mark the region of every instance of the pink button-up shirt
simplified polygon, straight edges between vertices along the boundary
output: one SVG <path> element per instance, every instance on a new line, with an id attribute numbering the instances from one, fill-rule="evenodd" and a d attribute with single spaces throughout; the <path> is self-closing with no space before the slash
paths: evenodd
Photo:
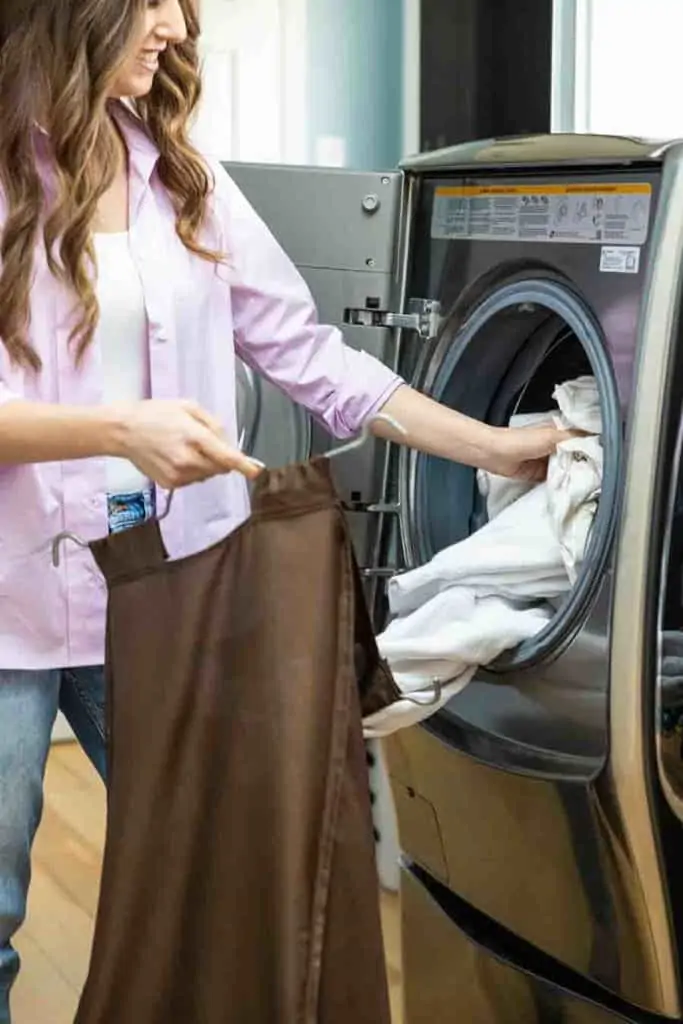
<path id="1" fill-rule="evenodd" d="M 317 324 L 314 303 L 299 273 L 220 165 L 212 166 L 216 181 L 203 241 L 211 248 L 228 253 L 228 263 L 217 267 L 190 254 L 176 237 L 172 205 L 155 172 L 159 152 L 134 116 L 120 115 L 130 152 L 130 245 L 143 285 L 147 312 L 152 398 L 192 398 L 222 420 L 229 442 L 237 444 L 235 354 L 316 415 L 335 436 L 352 436 L 384 403 L 401 382 L 388 368 L 367 354 L 346 347 L 338 330 Z M 105 460 L 94 458 L 80 461 L 0 467 L 0 668 L 42 669 L 101 664 L 104 660 L 106 589 L 89 551 L 68 542 L 62 545 L 59 567 L 51 563 L 51 540 L 65 529 L 89 541 L 107 534 Z M 0 404 L 16 399 L 93 406 L 103 401 L 101 354 L 93 344 L 78 371 L 67 346 L 74 300 L 50 274 L 42 244 L 35 252 L 35 274 L 31 298 L 30 341 L 43 359 L 40 375 L 12 366 L 0 343 Z M 162 529 L 171 558 L 205 548 L 231 531 L 250 514 L 244 478 L 234 472 L 179 491 Z M 37 142 L 38 156 L 48 141 L 43 135 Z M 50 176 L 46 158 L 40 168 Z"/>

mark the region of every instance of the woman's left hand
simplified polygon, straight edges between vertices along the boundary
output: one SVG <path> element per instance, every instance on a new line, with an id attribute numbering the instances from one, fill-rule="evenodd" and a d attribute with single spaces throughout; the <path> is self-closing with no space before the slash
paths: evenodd
<path id="1" fill-rule="evenodd" d="M 554 453 L 558 444 L 577 435 L 573 432 L 559 429 L 551 423 L 542 426 L 514 428 L 501 428 L 496 432 L 497 436 L 493 447 L 480 462 L 481 468 L 497 475 L 532 481 L 541 481 L 546 478 L 548 457 Z"/>

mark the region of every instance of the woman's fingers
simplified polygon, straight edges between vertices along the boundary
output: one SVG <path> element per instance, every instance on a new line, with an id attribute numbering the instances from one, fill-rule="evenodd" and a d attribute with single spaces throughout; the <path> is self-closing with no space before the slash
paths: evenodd
<path id="1" fill-rule="evenodd" d="M 237 449 L 232 447 L 207 429 L 198 440 L 198 450 L 211 466 L 214 473 L 236 471 L 240 473 L 249 479 L 253 479 L 259 475 L 263 467 Z"/>
<path id="2" fill-rule="evenodd" d="M 194 402 L 186 402 L 186 410 L 199 422 L 205 426 L 214 434 L 219 437 L 224 436 L 223 425 L 219 419 Z"/>

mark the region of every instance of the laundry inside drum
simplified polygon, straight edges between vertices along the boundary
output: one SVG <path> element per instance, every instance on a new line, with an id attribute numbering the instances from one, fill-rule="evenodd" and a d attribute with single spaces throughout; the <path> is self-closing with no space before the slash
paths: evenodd
<path id="1" fill-rule="evenodd" d="M 545 609 L 545 620 L 535 636 L 522 639 L 496 658 L 491 666 L 501 672 L 522 667 L 551 655 L 578 628 L 598 588 L 613 535 L 616 484 L 621 430 L 619 406 L 610 360 L 599 329 L 577 297 L 551 282 L 528 282 L 495 296 L 449 337 L 443 336 L 423 370 L 422 389 L 445 405 L 498 427 L 560 416 L 557 394 L 577 400 L 591 394 L 596 435 L 587 442 L 598 455 L 592 479 L 578 466 L 576 479 L 588 483 L 580 512 L 583 531 L 565 558 L 565 539 L 560 540 L 566 571 L 557 563 L 557 579 L 551 578 L 540 547 L 548 541 L 545 491 L 552 494 L 557 476 L 536 487 L 507 481 L 446 460 L 415 454 L 404 457 L 403 532 L 408 568 L 406 587 L 411 586 L 411 569 L 447 562 L 448 552 L 467 539 L 468 557 L 476 558 L 474 536 L 483 530 L 480 567 L 472 563 L 475 583 L 488 596 L 490 570 L 490 594 Z M 496 582 L 496 554 L 487 544 L 516 544 L 515 514 L 519 528 L 519 549 Z M 399 580 L 392 584 L 394 614 L 403 583 Z M 504 509 L 506 529 L 491 521 Z M 491 487 L 506 497 L 501 505 L 492 500 Z M 602 498 L 606 487 L 609 497 L 606 509 Z M 571 459 L 585 459 L 578 450 Z M 534 542 L 535 516 L 539 538 Z"/>
<path id="2" fill-rule="evenodd" d="M 504 379 L 485 418 L 493 426 L 515 425 L 519 421 L 523 426 L 527 418 L 548 412 L 548 422 L 553 422 L 559 411 L 555 396 L 557 389 L 577 381 L 594 380 L 593 367 L 582 342 L 560 317 L 553 314 L 547 318 L 522 349 Z M 481 494 L 482 475 L 479 473 L 474 491 L 473 511 L 468 532 L 478 529 L 490 518 L 485 496 Z"/>
<path id="3" fill-rule="evenodd" d="M 584 346 L 573 331 L 556 315 L 544 310 L 532 314 L 511 309 L 492 319 L 459 355 L 453 366 L 444 360 L 443 372 L 437 375 L 432 392 L 443 404 L 498 427 L 507 426 L 513 416 L 547 412 L 549 419 L 559 411 L 552 395 L 557 385 L 586 376 L 593 376 L 593 369 Z M 480 495 L 475 470 L 443 460 L 419 457 L 413 461 L 416 475 L 411 511 L 410 531 L 413 542 L 413 564 L 422 564 L 444 548 L 465 538 L 485 522 L 484 501 Z"/>

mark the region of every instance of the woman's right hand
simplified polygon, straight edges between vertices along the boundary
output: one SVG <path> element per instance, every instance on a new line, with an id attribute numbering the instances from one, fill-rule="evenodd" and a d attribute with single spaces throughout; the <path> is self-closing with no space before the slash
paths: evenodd
<path id="1" fill-rule="evenodd" d="M 248 478 L 255 478 L 262 469 L 245 455 L 227 443 L 221 423 L 192 400 L 152 400 L 112 405 L 118 426 L 117 451 L 111 454 L 130 460 L 145 475 L 164 488 L 173 489 L 201 481 L 222 473 L 238 471 Z"/>

